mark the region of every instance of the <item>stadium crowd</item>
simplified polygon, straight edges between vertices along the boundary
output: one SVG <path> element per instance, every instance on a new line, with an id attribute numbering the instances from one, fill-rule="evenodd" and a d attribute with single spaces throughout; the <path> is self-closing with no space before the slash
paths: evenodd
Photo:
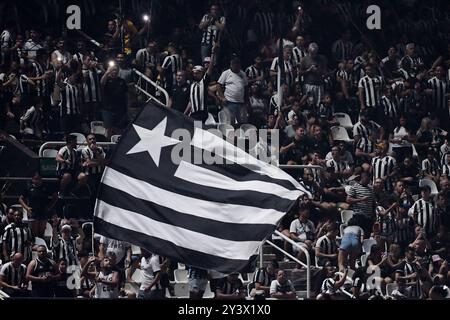
<path id="1" fill-rule="evenodd" d="M 203 7 L 180 0 L 165 4 L 154 11 L 171 13 L 166 22 L 154 12 L 141 21 L 142 11 L 111 12 L 103 31 L 95 30 L 93 34 L 105 33 L 98 46 L 74 33 L 44 33 L 39 26 L 29 26 L 21 33 L 15 24 L 6 22 L 0 38 L 0 129 L 26 145 L 29 141 L 65 141 L 65 145 L 54 154 L 58 184 L 54 192 L 46 189 L 38 172 L 34 175 L 28 188 L 15 200 L 0 198 L 1 224 L 0 290 L 13 297 L 79 297 L 112 298 L 137 296 L 146 299 L 159 299 L 175 294 L 172 281 L 177 278 L 179 263 L 113 239 L 93 237 L 91 224 L 97 187 L 109 155 L 96 141 L 116 141 L 146 99 L 134 88 L 140 72 L 169 92 L 166 102 L 162 91 L 152 86 L 144 89 L 169 106 L 197 120 L 250 128 L 280 131 L 279 164 L 311 166 L 290 171 L 313 196 L 299 198 L 296 206 L 280 223 L 278 230 L 310 252 L 316 273 L 314 295 L 318 299 L 370 299 L 390 296 L 394 299 L 441 299 L 449 297 L 450 211 L 450 143 L 448 134 L 450 113 L 450 5 L 444 1 L 378 1 L 382 11 L 382 30 L 370 31 L 365 26 L 367 0 L 354 5 L 347 1 L 235 1 L 203 2 Z M 288 257 L 281 256 L 267 266 L 260 266 L 246 288 L 239 274 L 232 274 L 218 281 L 210 279 L 207 271 L 187 266 L 190 298 L 199 298 L 210 289 L 217 299 L 273 298 L 296 299 L 296 290 L 279 265 Z M 281 246 L 304 263 L 305 253 L 285 241 Z M 94 125 L 105 129 L 103 135 L 95 134 Z"/>

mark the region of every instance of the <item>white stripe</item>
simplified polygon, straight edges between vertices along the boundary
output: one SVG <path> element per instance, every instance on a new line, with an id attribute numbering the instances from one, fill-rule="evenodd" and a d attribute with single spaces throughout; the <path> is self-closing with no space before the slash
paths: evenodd
<path id="1" fill-rule="evenodd" d="M 96 213 L 99 218 L 111 224 L 121 227 L 126 227 L 126 229 L 164 240 L 170 242 L 179 247 L 227 259 L 233 259 L 248 260 L 249 256 L 255 254 L 260 242 L 256 241 L 243 241 L 239 242 L 220 239 L 196 232 L 156 221 L 137 213 L 112 206 L 102 201 L 97 201 Z"/>
<path id="2" fill-rule="evenodd" d="M 215 153 L 226 160 L 239 164 L 257 173 L 266 175 L 275 179 L 290 181 L 296 188 L 311 196 L 295 179 L 280 169 L 276 167 L 259 160 L 247 153 L 243 150 L 235 146 L 212 133 L 200 128 L 196 128 L 191 143 L 192 146 Z"/>
<path id="3" fill-rule="evenodd" d="M 175 173 L 175 177 L 194 183 L 205 186 L 229 190 L 247 190 L 265 193 L 274 195 L 291 200 L 295 200 L 303 194 L 297 190 L 292 191 L 273 183 L 255 180 L 249 181 L 238 181 L 214 171 L 197 166 L 181 160 L 179 167 Z"/>
<path id="4" fill-rule="evenodd" d="M 242 205 L 228 204 L 196 199 L 159 188 L 148 183 L 128 176 L 108 167 L 105 171 L 107 171 L 103 178 L 102 183 L 111 187 L 122 191 L 136 198 L 151 202 L 164 207 L 186 214 L 208 219 L 229 223 L 256 224 L 276 224 L 278 220 L 282 218 L 285 213 L 272 209 L 264 209 Z"/>

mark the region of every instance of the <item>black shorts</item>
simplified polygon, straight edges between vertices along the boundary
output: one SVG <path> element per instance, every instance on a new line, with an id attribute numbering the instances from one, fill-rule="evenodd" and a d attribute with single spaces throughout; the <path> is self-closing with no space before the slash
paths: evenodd
<path id="1" fill-rule="evenodd" d="M 193 112 L 191 115 L 191 119 L 192 118 L 195 120 L 202 121 L 203 123 L 207 120 L 209 115 L 207 111 L 206 110 L 202 110 L 202 111 Z"/>

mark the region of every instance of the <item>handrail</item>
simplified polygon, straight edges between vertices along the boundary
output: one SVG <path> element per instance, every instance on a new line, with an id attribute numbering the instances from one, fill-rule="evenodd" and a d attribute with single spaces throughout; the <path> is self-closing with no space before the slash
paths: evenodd
<path id="1" fill-rule="evenodd" d="M 154 100 L 168 107 L 169 99 L 169 95 L 167 91 L 149 78 L 146 75 L 134 68 L 133 67 L 133 72 L 138 76 L 138 80 L 136 84 L 135 85 L 136 89 L 148 97 L 148 100 L 145 102 L 149 102 L 150 100 Z M 165 98 L 165 102 L 164 103 L 162 102 L 157 98 L 142 88 L 141 84 L 141 80 L 145 80 L 146 82 L 154 87 L 161 92 L 162 92 Z"/>
<path id="2" fill-rule="evenodd" d="M 278 168 L 283 169 L 317 169 L 321 171 L 325 171 L 325 168 L 319 165 L 278 165 Z"/>
<path id="3" fill-rule="evenodd" d="M 0 177 L 0 181 L 29 181 L 32 179 L 29 177 Z M 47 181 L 56 182 L 60 180 L 57 178 L 40 178 L 45 182 Z"/>
<path id="4" fill-rule="evenodd" d="M 307 296 L 308 300 L 310 298 L 311 284 L 310 269 L 311 265 L 310 260 L 310 256 L 308 250 L 283 234 L 277 230 L 274 233 L 279 236 L 286 241 L 290 243 L 294 246 L 295 246 L 305 253 L 306 259 L 306 264 L 305 264 L 282 249 L 275 245 L 270 241 L 266 239 L 266 243 L 267 243 L 273 246 L 278 250 L 286 255 L 301 265 L 305 267 L 306 267 L 307 275 Z M 261 253 L 262 255 L 262 251 L 261 249 Z"/>
<path id="5" fill-rule="evenodd" d="M 43 157 L 43 151 L 48 148 L 46 147 L 62 146 L 66 145 L 66 142 L 62 141 L 50 141 L 41 145 L 40 149 L 39 150 L 39 157 Z M 116 143 L 112 142 L 97 142 L 96 144 L 100 146 L 112 146 L 116 145 Z M 87 145 L 87 142 L 83 142 L 85 143 L 77 143 L 77 145 Z"/>
<path id="6" fill-rule="evenodd" d="M 296 262 L 302 265 L 304 265 L 302 262 L 287 252 L 279 247 L 269 240 L 267 240 L 264 242 L 270 245 L 282 253 L 289 257 Z M 308 274 L 307 276 L 307 296 L 308 300 L 310 298 L 309 281 Z M 261 256 L 261 262 L 262 260 L 262 254 Z M 262 266 L 262 261 L 261 264 Z M 309 270 L 308 268 L 308 270 L 307 273 Z"/>

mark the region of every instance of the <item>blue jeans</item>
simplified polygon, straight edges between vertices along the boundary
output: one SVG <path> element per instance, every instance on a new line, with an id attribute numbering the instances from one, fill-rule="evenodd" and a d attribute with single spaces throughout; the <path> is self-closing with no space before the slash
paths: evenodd
<path id="1" fill-rule="evenodd" d="M 236 121 L 238 126 L 239 125 L 244 123 L 247 123 L 247 112 L 245 108 L 245 103 L 241 103 L 229 102 L 229 100 L 224 108 L 224 110 L 230 120 L 231 125 L 234 125 Z"/>

